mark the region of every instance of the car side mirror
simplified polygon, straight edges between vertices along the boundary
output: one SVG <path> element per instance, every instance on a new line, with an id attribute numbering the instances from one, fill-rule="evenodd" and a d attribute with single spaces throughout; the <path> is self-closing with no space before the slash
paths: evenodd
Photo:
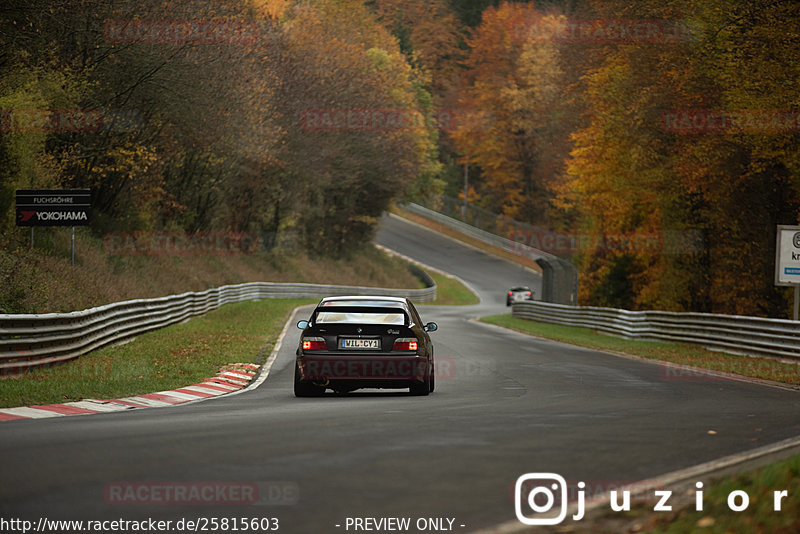
<path id="1" fill-rule="evenodd" d="M 438 325 L 434 322 L 429 322 L 424 326 L 424 330 L 427 332 L 433 332 L 438 330 Z"/>
<path id="2" fill-rule="evenodd" d="M 302 330 L 306 329 L 309 325 L 309 322 L 305 320 L 302 320 L 297 323 L 297 328 L 301 329 Z"/>

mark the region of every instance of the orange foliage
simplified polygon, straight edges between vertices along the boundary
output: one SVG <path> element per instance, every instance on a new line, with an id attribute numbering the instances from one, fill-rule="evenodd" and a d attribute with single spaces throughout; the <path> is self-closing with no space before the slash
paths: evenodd
<path id="1" fill-rule="evenodd" d="M 481 166 L 485 180 L 482 186 L 486 197 L 494 199 L 494 205 L 485 205 L 488 209 L 501 210 L 505 215 L 528 222 L 540 223 L 546 220 L 548 189 L 558 165 L 549 165 L 548 154 L 562 133 L 559 118 L 562 69 L 559 64 L 559 50 L 553 42 L 523 42 L 515 33 L 515 27 L 521 22 L 541 15 L 531 4 L 504 3 L 496 8 L 488 8 L 483 15 L 483 22 L 467 40 L 471 51 L 465 62 L 464 88 L 460 100 L 460 120 L 452 136 L 456 146 L 469 162 Z"/>

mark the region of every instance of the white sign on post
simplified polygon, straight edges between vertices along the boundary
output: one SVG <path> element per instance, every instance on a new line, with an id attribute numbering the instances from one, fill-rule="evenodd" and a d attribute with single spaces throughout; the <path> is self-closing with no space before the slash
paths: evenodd
<path id="1" fill-rule="evenodd" d="M 775 277 L 775 286 L 794 286 L 793 320 L 797 321 L 800 314 L 800 226 L 777 225 L 776 248 Z"/>
<path id="2" fill-rule="evenodd" d="M 778 225 L 777 230 L 776 255 L 775 285 L 782 286 L 789 286 L 800 284 L 800 226 L 796 226 Z"/>

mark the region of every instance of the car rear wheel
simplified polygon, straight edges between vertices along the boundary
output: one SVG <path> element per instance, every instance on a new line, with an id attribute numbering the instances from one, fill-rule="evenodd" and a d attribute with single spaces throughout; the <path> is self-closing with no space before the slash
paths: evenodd
<path id="1" fill-rule="evenodd" d="M 427 396 L 432 391 L 431 386 L 431 378 L 429 374 L 424 381 L 416 381 L 411 384 L 409 388 L 411 394 L 417 396 Z"/>
<path id="2" fill-rule="evenodd" d="M 300 372 L 297 364 L 295 368 L 294 385 L 294 393 L 296 397 L 318 397 L 324 395 L 325 388 L 323 387 L 317 386 L 310 382 L 302 380 L 301 381 Z"/>

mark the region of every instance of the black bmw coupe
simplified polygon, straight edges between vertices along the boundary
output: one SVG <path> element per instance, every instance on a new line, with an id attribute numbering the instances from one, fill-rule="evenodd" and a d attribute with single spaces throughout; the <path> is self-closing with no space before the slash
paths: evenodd
<path id="1" fill-rule="evenodd" d="M 413 395 L 427 395 L 435 389 L 433 346 L 428 333 L 438 329 L 435 322 L 424 324 L 411 301 L 406 298 L 366 296 L 343 296 L 322 298 L 309 319 L 298 322 L 297 327 L 303 330 L 297 352 L 294 383 L 294 394 L 299 397 L 320 396 L 329 388 L 340 394 L 363 388 L 408 388 Z"/>

